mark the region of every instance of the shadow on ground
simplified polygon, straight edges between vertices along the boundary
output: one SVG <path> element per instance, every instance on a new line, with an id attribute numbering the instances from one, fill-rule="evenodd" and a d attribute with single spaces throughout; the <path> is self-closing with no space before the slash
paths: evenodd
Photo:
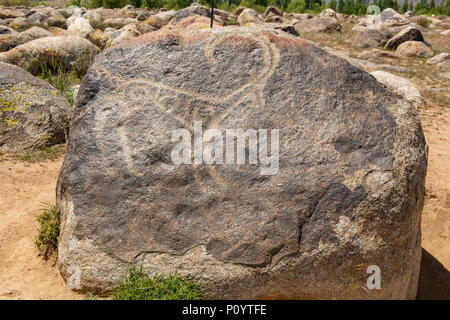
<path id="1" fill-rule="evenodd" d="M 419 279 L 417 299 L 420 300 L 426 300 L 443 299 L 450 300 L 450 271 L 435 258 L 429 252 L 422 248 L 422 254 L 421 269 Z"/>

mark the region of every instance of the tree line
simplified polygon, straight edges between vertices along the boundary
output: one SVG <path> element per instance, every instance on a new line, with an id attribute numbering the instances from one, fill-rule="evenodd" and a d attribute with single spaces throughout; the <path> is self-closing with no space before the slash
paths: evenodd
<path id="1" fill-rule="evenodd" d="M 405 0 L 400 4 L 398 0 L 377 0 L 373 1 L 367 0 L 330 0 L 327 4 L 322 0 L 215 0 L 215 7 L 229 11 L 233 10 L 240 6 L 252 8 L 259 12 L 264 12 L 267 6 L 274 6 L 279 8 L 286 12 L 293 13 L 319 13 L 327 8 L 331 8 L 337 12 L 347 14 L 363 15 L 367 13 L 367 9 L 370 4 L 374 4 L 378 6 L 382 12 L 385 8 L 391 8 L 401 13 L 411 11 L 416 15 L 450 15 L 450 0 L 441 0 L 440 4 L 436 5 L 434 0 L 429 1 L 423 0 L 414 5 L 412 0 Z M 126 5 L 130 4 L 137 8 L 141 7 L 145 7 L 153 9 L 165 8 L 170 9 L 179 9 L 184 8 L 192 4 L 193 0 L 73 0 L 71 4 L 86 6 L 90 8 L 102 7 L 109 8 L 121 8 Z M 199 0 L 202 5 L 210 6 L 210 0 Z"/>

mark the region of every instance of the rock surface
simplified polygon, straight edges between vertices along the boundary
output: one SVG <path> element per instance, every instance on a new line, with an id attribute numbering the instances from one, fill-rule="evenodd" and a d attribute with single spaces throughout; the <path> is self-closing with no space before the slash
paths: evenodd
<path id="1" fill-rule="evenodd" d="M 240 13 L 237 19 L 237 23 L 238 21 L 239 25 L 244 26 L 250 23 L 255 23 L 260 22 L 262 21 L 258 14 L 255 10 L 248 8 L 247 8 Z"/>
<path id="2" fill-rule="evenodd" d="M 426 166 L 425 142 L 418 117 L 410 103 L 387 89 L 366 72 L 308 42 L 285 33 L 253 28 L 224 27 L 198 30 L 162 30 L 150 33 L 106 50 L 98 56 L 82 82 L 78 96 L 66 157 L 60 173 L 57 190 L 57 204 L 63 216 L 58 258 L 59 271 L 66 278 L 78 267 L 81 275 L 79 291 L 99 292 L 111 289 L 130 265 L 141 265 L 148 273 L 192 275 L 201 283 L 209 298 L 256 298 L 273 297 L 296 298 L 415 298 L 421 253 L 420 216 L 423 203 Z M 194 121 L 202 121 L 203 128 L 229 129 L 279 129 L 279 171 L 273 175 L 261 175 L 260 165 L 235 165 L 175 164 L 171 157 L 175 143 L 170 140 L 174 129 L 185 128 L 192 134 Z M 381 290 L 366 290 L 367 268 L 370 264 L 379 266 L 383 274 Z"/>
<path id="3" fill-rule="evenodd" d="M 395 53 L 401 56 L 410 57 L 429 57 L 433 56 L 433 52 L 431 48 L 424 43 L 420 41 L 406 41 L 397 47 Z"/>
<path id="4" fill-rule="evenodd" d="M 36 26 L 19 33 L 15 32 L 10 34 L 6 34 L 0 35 L 0 52 L 7 51 L 17 46 L 39 38 L 47 37 L 52 36 L 50 32 L 42 28 Z"/>
<path id="5" fill-rule="evenodd" d="M 41 74 L 40 64 L 41 62 L 51 64 L 59 64 L 66 69 L 71 69 L 74 63 L 87 58 L 91 58 L 98 52 L 98 48 L 88 40 L 77 36 L 57 36 L 53 37 L 48 37 L 37 39 L 16 47 L 6 52 L 0 54 L 0 61 L 14 64 L 34 74 Z"/>
<path id="6" fill-rule="evenodd" d="M 375 71 L 370 74 L 373 76 L 380 82 L 387 86 L 388 88 L 401 95 L 407 100 L 414 104 L 414 105 L 419 106 L 423 104 L 423 99 L 421 94 L 418 88 L 411 81 L 406 79 L 384 71 Z"/>
<path id="7" fill-rule="evenodd" d="M 422 34 L 420 30 L 416 28 L 412 27 L 409 27 L 404 29 L 399 32 L 387 42 L 385 48 L 393 50 L 397 49 L 398 46 L 407 41 L 419 41 L 424 42 L 424 39 Z"/>
<path id="8" fill-rule="evenodd" d="M 315 17 L 315 18 L 304 20 L 295 24 L 294 26 L 297 32 L 300 34 L 303 32 L 309 33 L 314 32 L 335 32 L 340 31 L 341 27 L 337 19 L 330 17 Z"/>
<path id="9" fill-rule="evenodd" d="M 450 60 L 450 54 L 445 52 L 439 54 L 434 56 L 426 61 L 426 63 L 432 65 L 439 64 L 446 61 Z"/>
<path id="10" fill-rule="evenodd" d="M 66 137 L 72 112 L 72 108 L 64 97 L 53 87 L 46 82 L 33 76 L 26 71 L 16 66 L 0 62 L 0 151 L 16 152 L 45 147 L 65 142 Z"/>
<path id="11" fill-rule="evenodd" d="M 71 22 L 67 30 L 73 34 L 74 35 L 86 38 L 94 31 L 88 20 L 84 18 L 78 17 Z"/>
<path id="12" fill-rule="evenodd" d="M 366 29 L 357 32 L 352 40 L 358 48 L 359 47 L 364 48 L 371 47 L 384 46 L 388 40 L 393 36 L 389 31 L 385 30 L 370 29 Z"/>

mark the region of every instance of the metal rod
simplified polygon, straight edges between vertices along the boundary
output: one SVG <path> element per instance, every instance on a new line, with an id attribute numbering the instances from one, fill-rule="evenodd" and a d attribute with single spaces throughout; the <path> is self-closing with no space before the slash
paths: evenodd
<path id="1" fill-rule="evenodd" d="M 214 12 L 214 0 L 211 0 L 211 18 L 210 27 L 213 28 Z"/>

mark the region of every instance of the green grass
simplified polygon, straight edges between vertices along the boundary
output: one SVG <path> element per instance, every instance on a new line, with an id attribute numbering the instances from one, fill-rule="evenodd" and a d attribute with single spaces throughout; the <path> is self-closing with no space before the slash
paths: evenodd
<path id="1" fill-rule="evenodd" d="M 171 275 L 167 277 L 161 276 L 150 277 L 148 274 L 144 273 L 141 266 L 141 268 L 132 268 L 127 271 L 127 274 L 117 288 L 111 292 L 114 298 L 118 300 L 199 300 L 204 296 L 200 284 L 196 283 L 190 278 L 183 278 L 177 274 Z"/>
<path id="2" fill-rule="evenodd" d="M 27 162 L 35 163 L 36 162 L 40 162 L 48 160 L 55 160 L 59 158 L 60 156 L 64 154 L 64 146 L 54 146 L 50 147 L 46 147 L 42 149 L 33 151 L 28 151 L 22 155 L 18 156 L 22 161 Z"/>
<path id="3" fill-rule="evenodd" d="M 42 214 L 37 217 L 37 220 L 39 224 L 38 234 L 34 241 L 36 248 L 46 261 L 52 254 L 57 252 L 58 245 L 58 241 L 60 230 L 60 214 L 58 210 L 54 204 L 47 203 L 42 210 Z"/>
<path id="4" fill-rule="evenodd" d="M 84 296 L 84 300 L 98 300 L 98 296 L 90 292 L 86 293 Z"/>

